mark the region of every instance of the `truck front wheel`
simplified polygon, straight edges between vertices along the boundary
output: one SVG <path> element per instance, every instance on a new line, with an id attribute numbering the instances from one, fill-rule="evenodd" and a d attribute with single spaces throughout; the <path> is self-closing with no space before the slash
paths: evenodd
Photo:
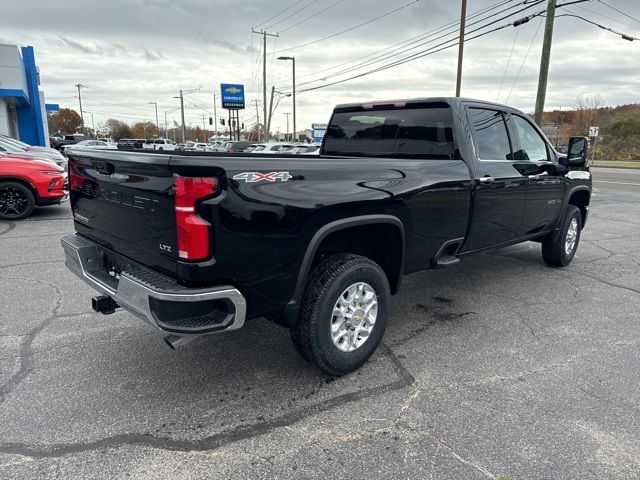
<path id="1" fill-rule="evenodd" d="M 565 215 L 561 222 L 560 229 L 554 241 L 551 237 L 542 242 L 542 253 L 544 261 L 551 266 L 559 267 L 563 267 L 569 264 L 572 260 L 578 247 L 582 226 L 582 219 L 580 209 L 573 205 L 569 205 Z"/>
<path id="2" fill-rule="evenodd" d="M 337 254 L 325 257 L 313 269 L 309 277 L 302 301 L 297 324 L 291 331 L 292 340 L 298 352 L 306 359 L 315 363 L 322 370 L 330 375 L 339 376 L 352 372 L 364 364 L 376 349 L 384 334 L 388 315 L 390 290 L 386 275 L 376 263 L 365 257 L 351 254 Z"/>

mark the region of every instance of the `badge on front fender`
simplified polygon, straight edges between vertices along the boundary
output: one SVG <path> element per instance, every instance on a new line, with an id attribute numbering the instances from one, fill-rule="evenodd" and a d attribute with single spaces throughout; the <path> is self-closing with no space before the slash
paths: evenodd
<path id="1" fill-rule="evenodd" d="M 244 172 L 231 177 L 235 180 L 241 180 L 250 183 L 261 182 L 259 181 L 275 182 L 278 180 L 285 182 L 292 178 L 288 171 L 283 172 L 271 172 L 267 173 L 253 172 Z"/>

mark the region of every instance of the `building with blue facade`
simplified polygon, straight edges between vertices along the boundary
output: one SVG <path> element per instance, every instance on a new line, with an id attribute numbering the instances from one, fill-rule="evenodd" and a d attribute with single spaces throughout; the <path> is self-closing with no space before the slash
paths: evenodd
<path id="1" fill-rule="evenodd" d="M 5 134 L 32 145 L 49 146 L 48 136 L 47 109 L 54 111 L 59 109 L 57 105 L 45 105 L 44 94 L 40 89 L 40 77 L 38 68 L 35 61 L 34 49 L 30 46 L 18 48 L 18 46 L 9 44 L 0 44 L 0 134 Z"/>

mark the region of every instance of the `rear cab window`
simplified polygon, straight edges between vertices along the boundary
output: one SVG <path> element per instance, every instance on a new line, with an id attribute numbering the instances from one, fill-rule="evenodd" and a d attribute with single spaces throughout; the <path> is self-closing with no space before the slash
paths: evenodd
<path id="1" fill-rule="evenodd" d="M 439 102 L 403 104 L 399 106 L 392 105 L 362 106 L 339 108 L 335 110 L 324 138 L 323 153 L 327 155 L 372 156 L 447 159 L 453 158 L 456 154 L 454 143 L 451 110 L 448 104 Z"/>
<path id="2" fill-rule="evenodd" d="M 512 149 L 507 129 L 504 112 L 492 109 L 472 107 L 468 109 L 470 123 L 473 129 L 473 141 L 476 155 L 479 160 L 492 160 L 513 161 L 513 156 Z"/>

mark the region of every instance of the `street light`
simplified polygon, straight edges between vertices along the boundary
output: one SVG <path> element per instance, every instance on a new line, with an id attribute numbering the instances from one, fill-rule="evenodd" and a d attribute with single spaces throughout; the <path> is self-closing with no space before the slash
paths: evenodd
<path id="1" fill-rule="evenodd" d="M 293 109 L 293 141 L 297 141 L 296 124 L 296 93 L 295 70 L 295 57 L 283 56 L 277 58 L 280 60 L 292 60 L 292 79 Z"/>
<path id="2" fill-rule="evenodd" d="M 159 130 L 158 111 L 158 106 L 157 102 L 146 102 L 149 104 L 154 104 L 155 106 L 156 125 L 157 135 L 159 136 L 160 131 Z"/>

